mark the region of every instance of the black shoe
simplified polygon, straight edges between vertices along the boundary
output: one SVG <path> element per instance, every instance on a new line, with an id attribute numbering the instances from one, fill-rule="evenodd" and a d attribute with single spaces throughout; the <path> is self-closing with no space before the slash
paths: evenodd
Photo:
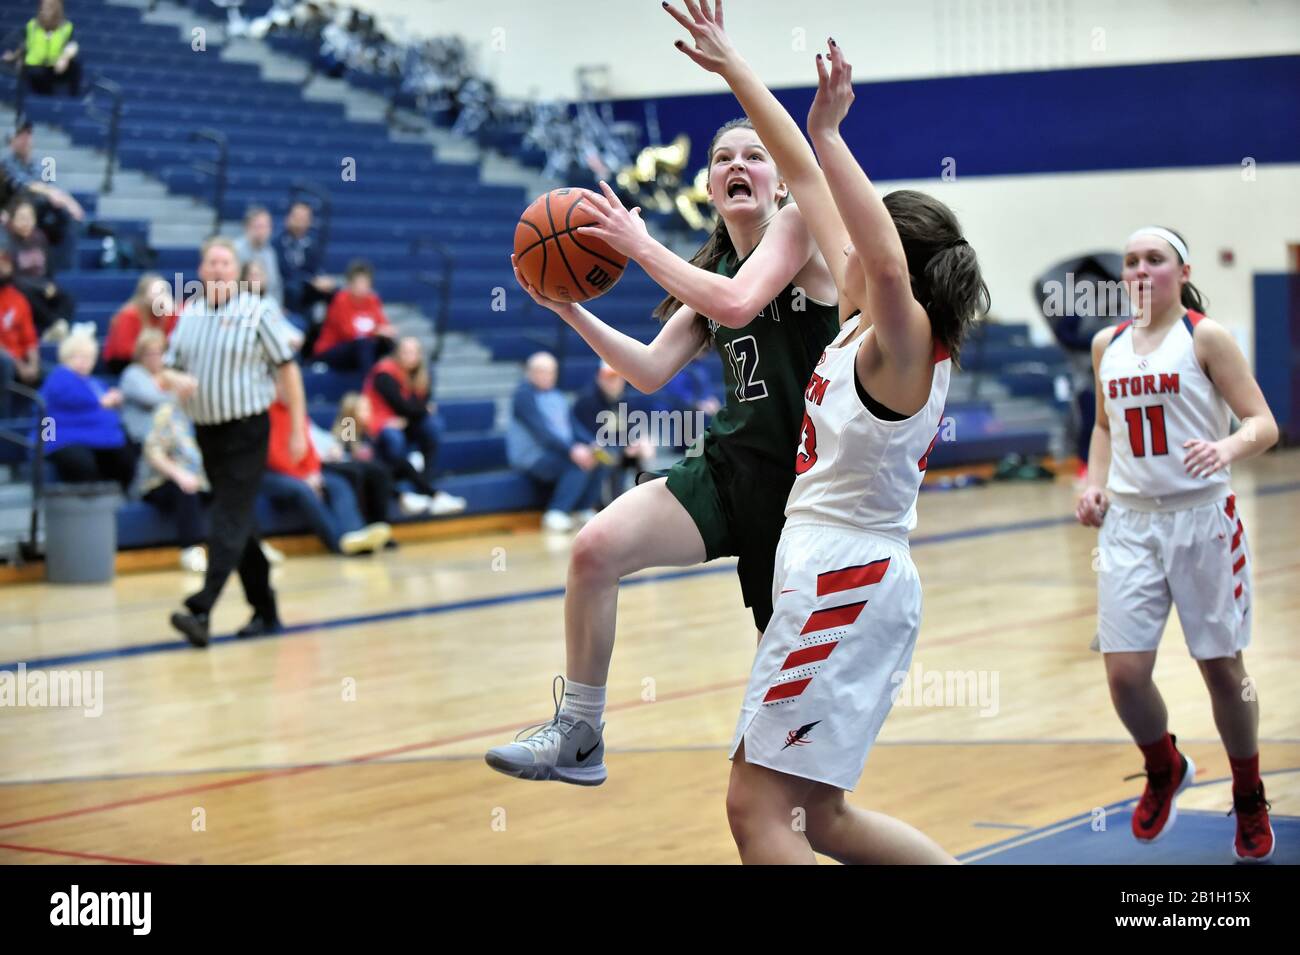
<path id="1" fill-rule="evenodd" d="M 259 613 L 254 615 L 248 623 L 236 633 L 236 637 L 241 638 L 257 637 L 280 632 L 282 630 L 282 626 L 277 616 L 264 616 Z"/>
<path id="2" fill-rule="evenodd" d="M 170 622 L 175 629 L 181 632 L 192 645 L 202 648 L 208 646 L 210 637 L 209 630 L 209 614 L 186 611 L 173 613 L 170 618 Z"/>

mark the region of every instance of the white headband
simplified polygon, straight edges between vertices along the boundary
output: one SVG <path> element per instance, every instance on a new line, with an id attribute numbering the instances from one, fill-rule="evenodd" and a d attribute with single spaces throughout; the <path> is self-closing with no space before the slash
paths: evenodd
<path id="1" fill-rule="evenodd" d="M 1184 242 L 1175 234 L 1169 230 L 1158 226 L 1148 226 L 1137 229 L 1128 239 L 1130 243 L 1141 235 L 1150 235 L 1158 237 L 1169 243 L 1179 254 L 1184 264 L 1188 264 L 1190 260 L 1188 250 Z"/>

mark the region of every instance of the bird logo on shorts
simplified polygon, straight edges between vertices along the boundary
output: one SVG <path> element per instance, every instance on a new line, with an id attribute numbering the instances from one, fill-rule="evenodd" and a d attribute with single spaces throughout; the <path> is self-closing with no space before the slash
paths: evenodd
<path id="1" fill-rule="evenodd" d="M 797 745 L 807 745 L 813 741 L 806 738 L 811 729 L 822 721 L 816 721 L 802 726 L 797 730 L 790 731 L 787 735 L 787 740 L 785 745 L 782 749 Z"/>

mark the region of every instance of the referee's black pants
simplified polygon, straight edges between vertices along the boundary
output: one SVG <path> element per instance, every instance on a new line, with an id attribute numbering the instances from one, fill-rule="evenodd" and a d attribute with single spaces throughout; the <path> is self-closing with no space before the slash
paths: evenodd
<path id="1" fill-rule="evenodd" d="M 255 523 L 255 503 L 267 460 L 270 416 L 264 413 L 215 425 L 196 425 L 195 434 L 212 492 L 209 520 L 208 566 L 203 589 L 184 602 L 193 613 L 210 613 L 231 572 L 237 567 L 246 598 L 256 613 L 269 620 L 277 618 L 275 598 L 270 585 L 268 564 L 263 554 Z"/>

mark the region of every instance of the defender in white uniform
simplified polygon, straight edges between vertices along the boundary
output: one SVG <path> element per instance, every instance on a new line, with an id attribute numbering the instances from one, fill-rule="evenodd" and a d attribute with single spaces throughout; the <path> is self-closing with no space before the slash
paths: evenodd
<path id="1" fill-rule="evenodd" d="M 1189 439 L 1222 440 L 1230 435 L 1230 409 L 1194 355 L 1194 328 L 1205 317 L 1190 309 L 1150 354 L 1138 355 L 1129 321 L 1118 326 L 1103 353 L 1098 374 L 1111 435 L 1112 456 L 1106 490 L 1111 503 L 1099 535 L 1098 641 L 1095 648 L 1105 652 L 1156 650 L 1173 603 L 1176 607 L 1189 650 L 1196 660 L 1232 656 L 1250 644 L 1250 565 L 1245 531 L 1230 486 L 1229 466 L 1204 477 L 1192 477 L 1184 466 L 1183 446 Z"/>
<path id="2" fill-rule="evenodd" d="M 861 316 L 849 319 L 818 362 L 805 394 L 805 417 L 795 463 L 796 477 L 786 510 L 787 517 L 777 554 L 773 591 L 774 614 L 760 644 L 731 748 L 733 758 L 743 739 L 746 761 L 852 791 L 911 661 L 921 621 L 921 584 L 910 554 L 908 534 L 916 525 L 916 501 L 929 456 L 937 439 L 953 361 L 936 345 L 929 398 L 922 410 L 901 420 L 889 420 L 862 388 L 855 370 L 858 352 L 866 333 L 845 344 L 860 328 Z"/>

